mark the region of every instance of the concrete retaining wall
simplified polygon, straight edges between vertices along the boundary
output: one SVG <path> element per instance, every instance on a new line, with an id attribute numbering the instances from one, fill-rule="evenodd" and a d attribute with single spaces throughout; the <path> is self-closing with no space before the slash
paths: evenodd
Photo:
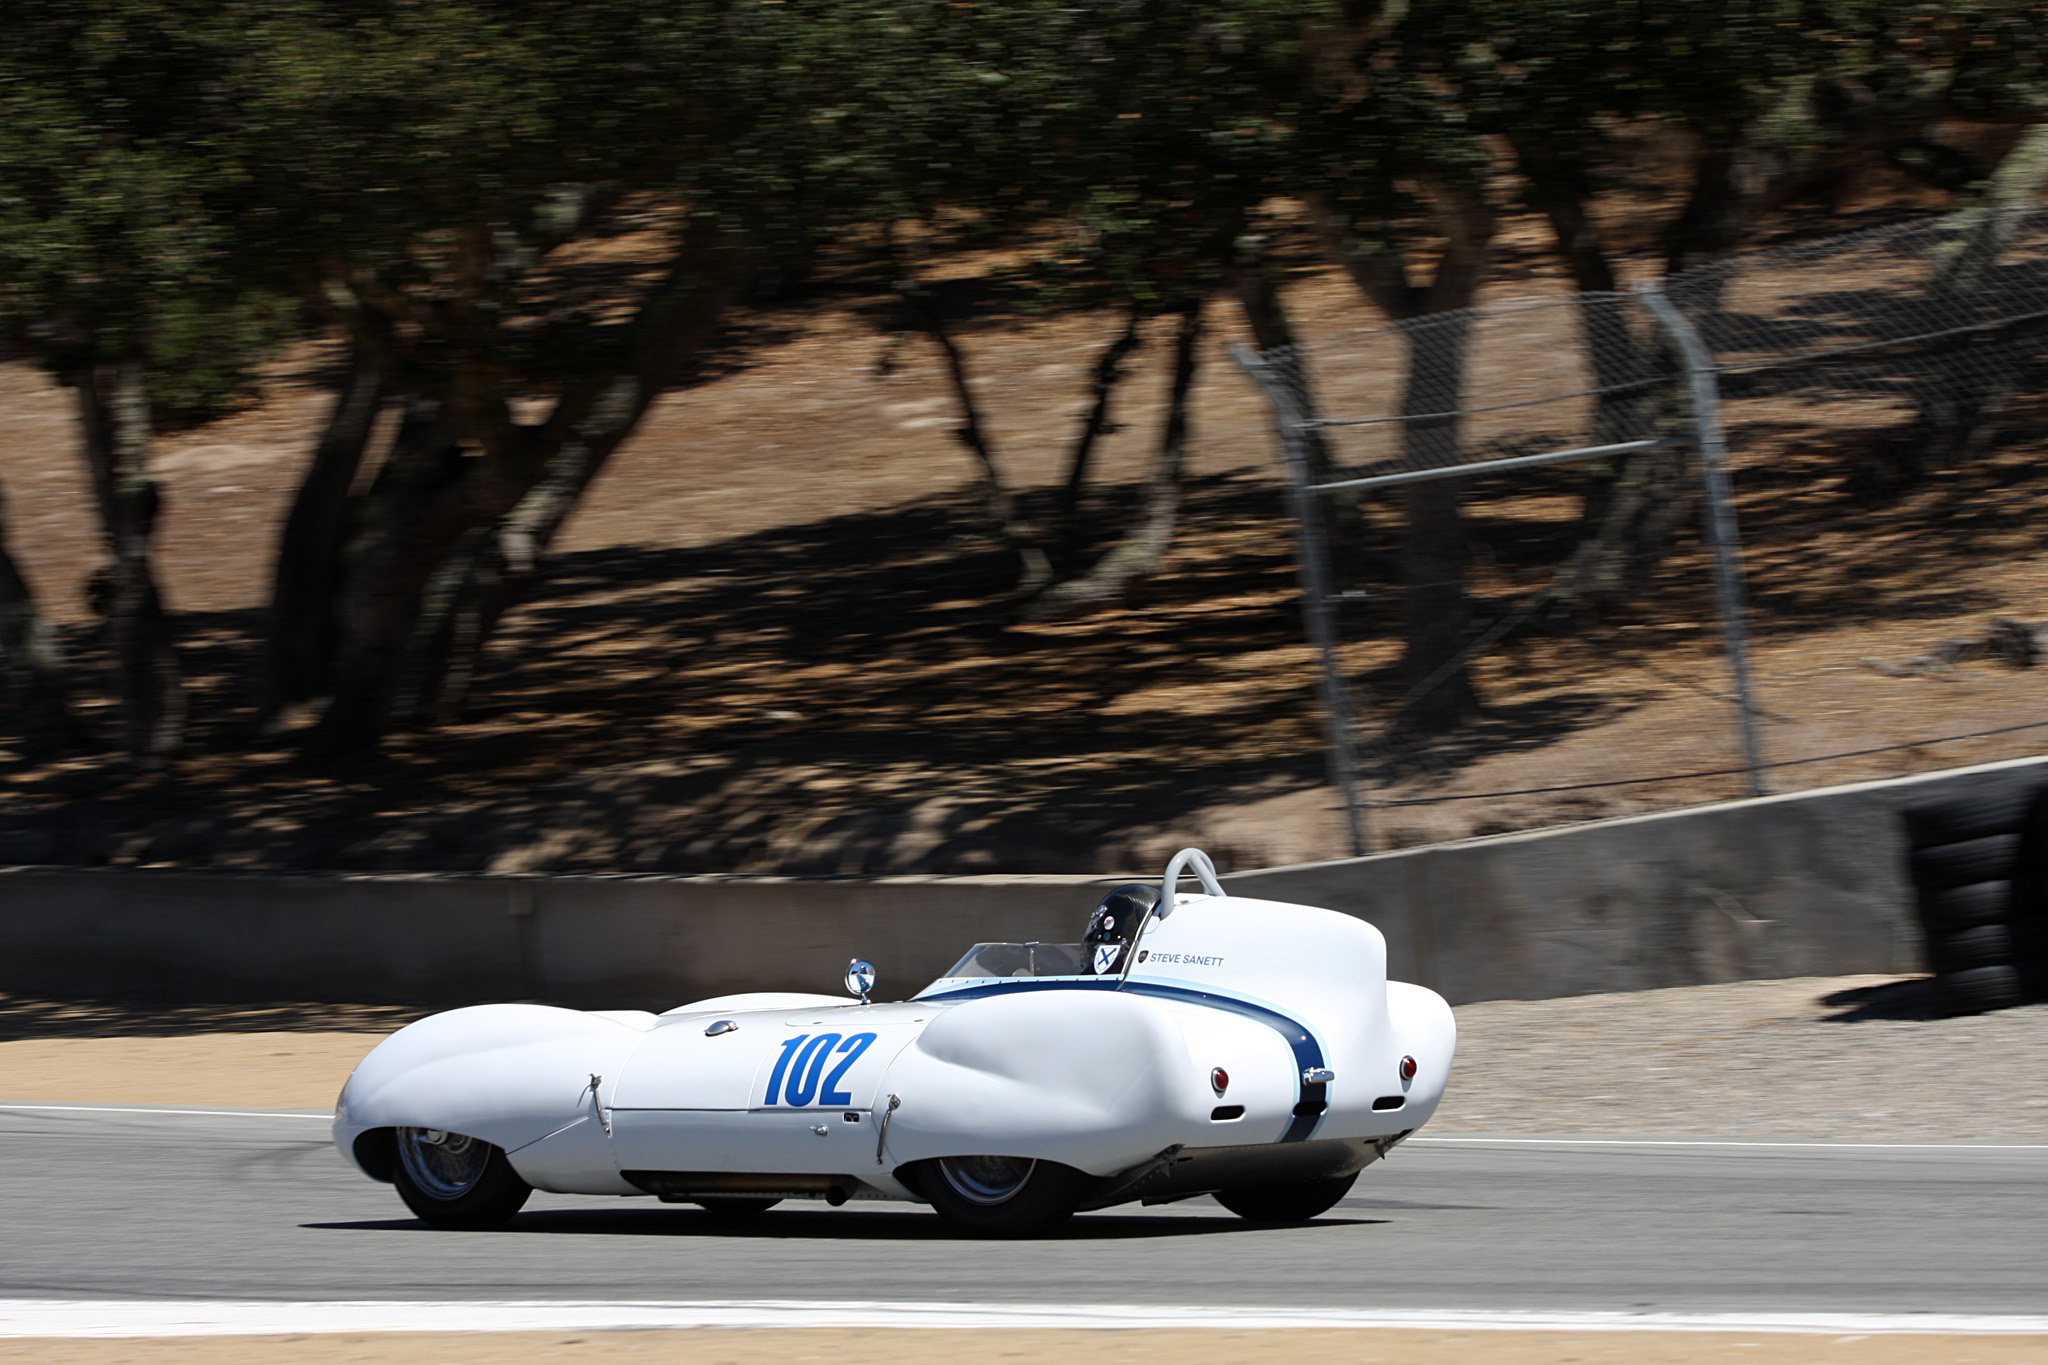
<path id="1" fill-rule="evenodd" d="M 879 965 L 884 999 L 917 989 L 977 940 L 1071 941 L 1109 878 L 1048 876 L 849 879 L 258 875 L 18 868 L 0 870 L 0 989 L 60 995 L 117 995 L 229 1001 L 303 999 L 445 1003 L 502 998 L 656 1007 L 733 990 L 783 988 L 836 991 L 847 958 L 866 955 Z M 1554 996 L 1772 976 L 1919 970 L 1897 808 L 1946 794 L 2048 783 L 2046 758 L 1226 877 L 1235 893 L 1319 904 L 1367 918 L 1388 936 L 1393 975 L 1433 986 L 1454 1001 Z"/>
<path id="2" fill-rule="evenodd" d="M 1424 848 L 1370 858 L 1251 873 L 1226 879 L 1230 890 L 1344 910 L 1375 923 L 1389 939 L 1390 974 L 1430 984 L 1454 1003 L 1499 998 L 1537 998 L 1771 977 L 1923 971 L 1921 944 L 1905 874 L 1906 846 L 1898 812 L 1902 806 L 1949 796 L 2048 785 L 2048 758 L 2030 758 L 1904 779 L 1854 785 Z"/>

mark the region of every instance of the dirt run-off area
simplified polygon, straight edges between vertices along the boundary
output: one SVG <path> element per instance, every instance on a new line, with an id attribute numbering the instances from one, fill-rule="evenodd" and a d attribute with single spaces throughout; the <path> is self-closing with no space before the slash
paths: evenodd
<path id="1" fill-rule="evenodd" d="M 1154 868 L 1183 844 L 1204 845 L 1226 870 L 1342 855 L 1269 412 L 1222 349 L 1241 337 L 1236 309 L 1216 303 L 1196 396 L 1184 513 L 1162 571 L 1127 601 L 1072 620 L 1027 624 L 1015 610 L 1016 555 L 992 537 L 937 354 L 926 339 L 894 333 L 880 281 L 827 273 L 797 299 L 749 308 L 711 365 L 661 400 L 570 521 L 545 587 L 504 623 L 463 714 L 441 728 L 396 734 L 377 755 L 318 766 L 255 734 L 253 661 L 275 535 L 330 399 L 335 352 L 307 342 L 274 368 L 261 401 L 243 413 L 162 439 L 161 567 L 193 691 L 191 752 L 162 772 L 137 775 L 109 753 L 37 765 L 0 753 L 0 862 L 230 868 L 811 873 L 1111 872 Z M 2009 402 L 1982 453 L 1877 504 L 1848 491 L 1861 443 L 1908 412 L 1880 404 L 1867 429 L 1802 426 L 1797 412 L 1732 424 L 1763 739 L 1779 791 L 2034 754 L 2048 731 L 2048 672 L 1973 659 L 1935 676 L 1896 676 L 1865 661 L 1916 656 L 1946 637 L 1981 635 L 1990 617 L 2048 618 L 2048 402 L 2036 391 Z M 1486 715 L 1432 742 L 1381 746 L 1373 704 L 1397 696 L 1399 500 L 1369 500 L 1344 623 L 1347 666 L 1361 684 L 1373 845 L 1383 848 L 1727 799 L 1744 793 L 1704 551 L 1690 528 L 1628 610 L 1518 631 L 1474 665 Z M 86 711 L 102 734 L 114 734 L 106 664 L 81 586 L 99 559 L 65 390 L 18 361 L 0 366 L 0 472 L 12 542 L 87 681 Z M 1030 516 L 1050 508 L 1095 355 L 1118 326 L 1110 316 L 1053 315 L 962 329 L 999 458 Z M 1584 485 L 1569 466 L 1467 488 L 1477 625 L 1524 605 L 1573 547 Z M 1162 331 L 1137 354 L 1090 490 L 1094 538 L 1105 544 L 1132 518 L 1158 435 L 1169 347 Z M 1347 282 L 1296 243 L 1287 294 L 1300 333 L 1325 338 L 1378 321 Z M 1494 298 L 1560 292 L 1537 226 L 1519 219 L 1503 236 Z M 1862 224 L 1850 214 L 1803 227 L 1833 233 Z"/>

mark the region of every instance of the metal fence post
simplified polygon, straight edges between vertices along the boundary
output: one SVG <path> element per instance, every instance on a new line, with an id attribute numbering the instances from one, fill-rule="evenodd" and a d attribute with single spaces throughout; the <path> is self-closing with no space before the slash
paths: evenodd
<path id="1" fill-rule="evenodd" d="M 1725 645 L 1735 691 L 1741 741 L 1750 795 L 1767 795 L 1746 653 L 1743 591 L 1739 555 L 1739 535 L 1725 460 L 1726 446 L 1720 415 L 1715 361 L 1699 333 L 1654 282 L 1636 290 L 1658 324 L 1676 344 L 1687 372 L 1706 501 L 1705 533 L 1714 556 L 1714 577 Z"/>
<path id="2" fill-rule="evenodd" d="M 1319 691 L 1325 715 L 1327 758 L 1330 777 L 1343 801 L 1351 856 L 1363 856 L 1367 851 L 1364 818 L 1357 793 L 1356 764 L 1332 612 L 1331 575 L 1318 500 L 1310 490 L 1311 478 L 1305 433 L 1310 418 L 1287 376 L 1277 373 L 1268 359 L 1247 345 L 1232 345 L 1231 354 L 1271 402 L 1281 440 L 1289 503 L 1297 524 L 1298 572 L 1304 599 L 1304 613 L 1308 634 L 1319 655 Z"/>

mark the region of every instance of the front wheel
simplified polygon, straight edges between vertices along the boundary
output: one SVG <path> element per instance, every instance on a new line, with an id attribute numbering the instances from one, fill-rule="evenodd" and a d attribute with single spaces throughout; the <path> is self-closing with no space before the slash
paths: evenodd
<path id="1" fill-rule="evenodd" d="M 1350 1191 L 1358 1177 L 1355 1173 L 1344 1177 L 1218 1191 L 1214 1198 L 1227 1209 L 1251 1222 L 1293 1223 L 1311 1220 L 1333 1207 Z"/>
<path id="2" fill-rule="evenodd" d="M 399 1127 L 394 1132 L 393 1182 L 405 1203 L 420 1219 L 435 1227 L 479 1231 L 499 1227 L 512 1219 L 533 1191 L 511 1166 L 503 1150 L 479 1139 L 438 1129 Z"/>
<path id="3" fill-rule="evenodd" d="M 1088 1184 L 1088 1177 L 1076 1169 L 1048 1161 L 998 1156 L 943 1157 L 917 1164 L 915 1185 L 946 1224 L 960 1232 L 982 1237 L 1027 1237 L 1043 1234 L 1068 1219 L 1075 1211 Z"/>

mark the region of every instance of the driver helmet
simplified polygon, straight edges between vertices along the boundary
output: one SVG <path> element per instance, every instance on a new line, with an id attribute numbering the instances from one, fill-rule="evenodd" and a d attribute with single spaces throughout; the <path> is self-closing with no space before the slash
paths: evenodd
<path id="1" fill-rule="evenodd" d="M 1143 884 L 1126 884 L 1109 892 L 1091 914 L 1084 939 L 1088 971 L 1096 976 L 1120 972 L 1125 966 L 1125 958 L 1144 920 L 1159 903 L 1157 887 Z"/>

